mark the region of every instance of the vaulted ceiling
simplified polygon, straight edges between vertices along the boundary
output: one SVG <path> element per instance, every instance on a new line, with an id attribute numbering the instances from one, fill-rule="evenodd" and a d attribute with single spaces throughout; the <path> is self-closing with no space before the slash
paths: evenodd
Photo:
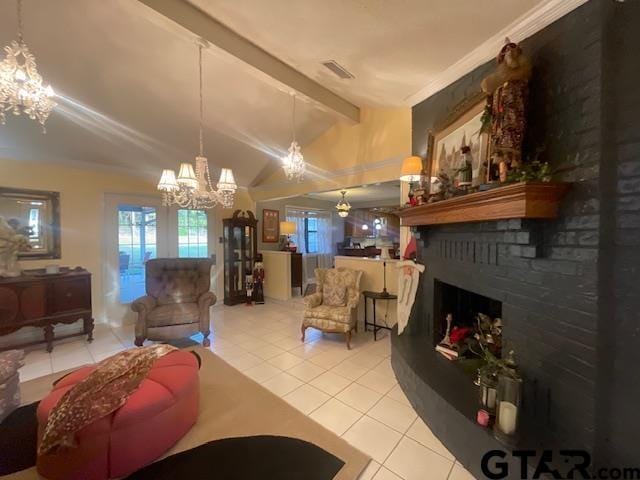
<path id="1" fill-rule="evenodd" d="M 41 73 L 59 95 L 59 106 L 47 121 L 47 135 L 42 135 L 36 122 L 9 115 L 5 126 L 0 126 L 0 157 L 69 164 L 156 177 L 162 168 L 173 168 L 197 155 L 198 95 L 196 34 L 169 16 L 164 15 L 148 3 L 177 5 L 187 0 L 60 0 L 50 1 L 24 0 L 25 40 L 36 57 Z M 189 0 L 207 18 L 211 18 L 259 47 L 265 56 L 272 56 L 301 73 L 319 93 L 301 92 L 297 110 L 297 138 L 304 145 L 344 117 L 330 107 L 333 100 L 352 106 L 397 106 L 481 42 L 545 0 L 390 0 Z M 269 162 L 275 162 L 291 141 L 291 92 L 299 83 L 287 84 L 287 75 L 274 79 L 259 68 L 262 63 L 236 57 L 214 44 L 204 53 L 205 97 L 205 152 L 213 169 L 231 165 L 241 186 L 249 184 Z M 0 45 L 7 45 L 16 35 L 15 3 L 10 0 L 0 1 Z M 350 80 L 341 80 L 319 63 L 334 59 L 356 77 Z M 336 97 L 325 102 L 327 92 Z"/>

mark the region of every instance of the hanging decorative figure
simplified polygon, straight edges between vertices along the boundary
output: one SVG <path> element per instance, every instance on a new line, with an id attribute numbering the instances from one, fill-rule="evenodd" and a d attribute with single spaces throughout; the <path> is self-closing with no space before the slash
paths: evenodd
<path id="1" fill-rule="evenodd" d="M 519 45 L 507 39 L 497 58 L 497 71 L 484 78 L 481 83 L 481 88 L 488 96 L 488 103 L 490 114 L 490 134 L 491 162 L 489 170 L 489 181 L 499 180 L 503 182 L 507 180 L 507 171 L 518 167 L 521 161 L 522 145 L 526 127 L 526 112 L 528 92 L 528 83 L 531 76 L 531 67 L 529 59 L 524 55 Z"/>
<path id="2" fill-rule="evenodd" d="M 398 329 L 398 335 L 402 334 L 408 323 L 418 287 L 420 274 L 425 270 L 425 266 L 417 263 L 414 261 L 417 251 L 417 243 L 415 237 L 412 236 L 406 248 L 403 256 L 403 260 L 396 263 L 396 268 L 400 269 L 398 277 L 397 319 Z"/>

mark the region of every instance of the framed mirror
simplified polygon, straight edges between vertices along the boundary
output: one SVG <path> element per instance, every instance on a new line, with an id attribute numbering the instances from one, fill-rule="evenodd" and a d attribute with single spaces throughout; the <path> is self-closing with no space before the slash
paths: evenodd
<path id="1" fill-rule="evenodd" d="M 30 248 L 17 254 L 19 259 L 59 259 L 61 255 L 60 230 L 59 193 L 44 191 L 19 189 L 0 187 L 0 217 L 4 217 L 8 224 L 18 233 L 27 237 Z"/>

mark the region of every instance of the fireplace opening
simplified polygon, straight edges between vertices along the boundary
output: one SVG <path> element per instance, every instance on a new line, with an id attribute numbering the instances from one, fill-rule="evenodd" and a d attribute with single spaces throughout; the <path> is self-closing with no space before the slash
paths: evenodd
<path id="1" fill-rule="evenodd" d="M 477 358 L 482 353 L 482 347 L 490 349 L 492 354 L 500 359 L 502 343 L 502 302 L 446 283 L 435 279 L 434 287 L 433 344 L 442 355 L 451 360 L 461 358 Z"/>

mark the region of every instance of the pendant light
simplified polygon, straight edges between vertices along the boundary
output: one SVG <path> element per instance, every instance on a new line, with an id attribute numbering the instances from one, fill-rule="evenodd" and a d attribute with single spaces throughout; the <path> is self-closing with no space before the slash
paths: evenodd
<path id="1" fill-rule="evenodd" d="M 336 206 L 336 209 L 339 216 L 343 218 L 347 217 L 351 208 L 351 206 L 347 200 L 345 198 L 346 192 L 348 191 L 345 190 L 341 191 L 341 193 L 342 197 Z"/>
<path id="2" fill-rule="evenodd" d="M 182 208 L 195 209 L 209 209 L 219 204 L 226 208 L 232 208 L 234 201 L 234 197 L 237 187 L 232 170 L 228 168 L 222 168 L 216 190 L 212 186 L 207 159 L 204 155 L 203 130 L 203 85 L 202 62 L 202 49 L 207 46 L 202 39 L 198 44 L 199 60 L 199 154 L 195 160 L 195 167 L 190 163 L 181 163 L 177 179 L 174 171 L 170 169 L 163 170 L 157 189 L 163 192 L 163 203 L 168 206 L 176 205 Z"/>
<path id="3" fill-rule="evenodd" d="M 294 93 L 291 93 L 293 99 L 292 116 L 292 142 L 288 150 L 288 154 L 282 158 L 282 165 L 287 179 L 299 182 L 303 180 L 306 167 L 300 147 L 296 140 L 295 132 L 296 132 L 295 118 L 296 108 L 296 98 Z"/>
<path id="4" fill-rule="evenodd" d="M 18 25 L 17 38 L 4 48 L 6 55 L 5 59 L 0 63 L 0 124 L 5 124 L 6 119 L 5 112 L 9 112 L 18 117 L 22 112 L 31 119 L 37 121 L 42 125 L 43 133 L 46 133 L 45 123 L 50 113 L 57 105 L 53 99 L 56 95 L 50 85 L 45 85 L 42 77 L 39 73 L 34 55 L 29 50 L 23 38 L 22 0 L 17 0 L 17 17 Z"/>

